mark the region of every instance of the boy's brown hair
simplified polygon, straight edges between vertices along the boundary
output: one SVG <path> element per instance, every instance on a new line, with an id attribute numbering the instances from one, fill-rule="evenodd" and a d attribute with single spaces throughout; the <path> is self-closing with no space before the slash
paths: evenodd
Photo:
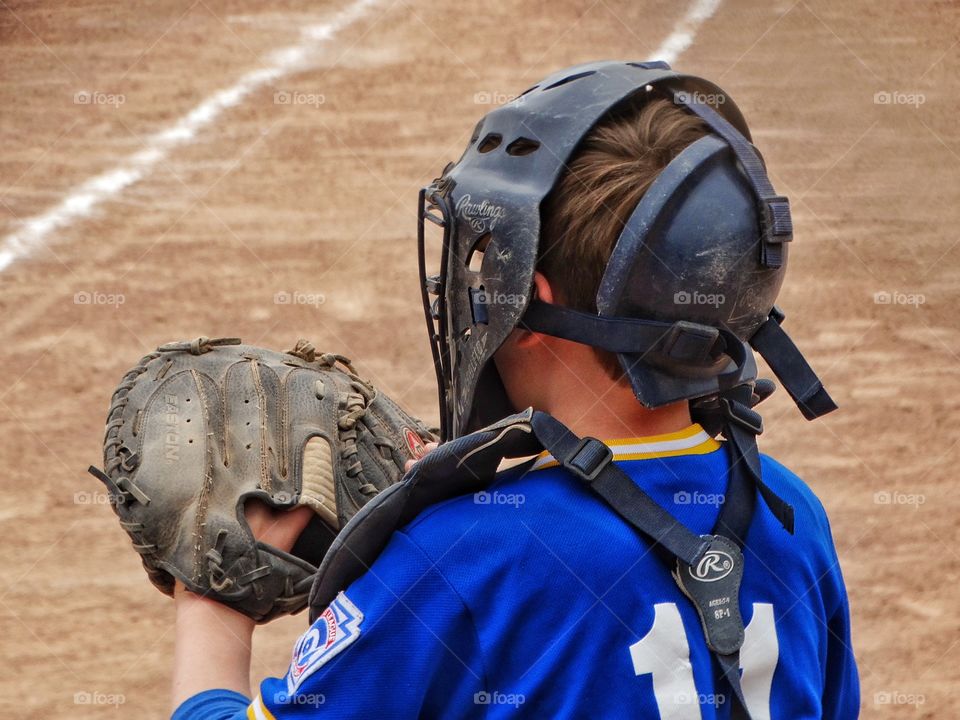
<path id="1" fill-rule="evenodd" d="M 549 280 L 563 305 L 586 312 L 597 313 L 596 297 L 605 268 L 625 224 L 642 197 L 664 167 L 686 147 L 710 132 L 700 119 L 676 106 L 667 99 L 640 101 L 604 119 L 586 137 L 554 189 L 545 201 L 542 211 L 542 240 L 537 267 Z M 623 381 L 623 371 L 615 354 L 596 349 L 598 356 L 612 378 Z"/>

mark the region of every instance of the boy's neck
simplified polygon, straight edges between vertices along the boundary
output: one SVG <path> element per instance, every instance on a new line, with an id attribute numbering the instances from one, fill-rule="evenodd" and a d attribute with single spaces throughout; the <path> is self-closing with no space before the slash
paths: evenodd
<path id="1" fill-rule="evenodd" d="M 692 424 L 688 403 L 684 401 L 651 410 L 641 405 L 628 385 L 613 384 L 594 393 L 586 392 L 558 394 L 542 409 L 554 416 L 579 436 L 587 435 L 603 439 L 652 436 L 670 433 L 685 429 Z"/>

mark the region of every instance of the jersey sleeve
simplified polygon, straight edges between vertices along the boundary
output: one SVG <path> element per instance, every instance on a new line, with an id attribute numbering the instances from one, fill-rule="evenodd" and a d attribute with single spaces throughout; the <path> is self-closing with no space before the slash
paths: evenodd
<path id="1" fill-rule="evenodd" d="M 824 720 L 853 720 L 859 716 L 860 692 L 857 666 L 852 648 L 850 610 L 847 592 L 828 515 L 821 501 L 801 479 L 774 459 L 762 455 L 764 479 L 771 487 L 794 507 L 796 512 L 796 536 L 790 542 L 803 544 L 795 564 L 805 563 L 809 566 L 808 575 L 800 577 L 804 583 L 809 581 L 816 588 L 798 584 L 794 585 L 786 599 L 789 608 L 797 604 L 801 593 L 804 599 L 819 595 L 819 602 L 810 601 L 810 634 L 818 638 L 817 666 L 809 668 L 809 672 L 820 671 L 809 679 L 819 701 L 820 716 Z"/>
<path id="2" fill-rule="evenodd" d="M 832 601 L 832 611 L 826 619 L 827 629 L 827 645 L 824 671 L 823 720 L 849 720 L 859 717 L 860 693 L 858 671 L 852 647 L 849 601 L 829 525 L 824 513 L 825 532 L 829 546 L 832 565 L 826 579 L 829 586 L 823 595 Z"/>
<path id="3" fill-rule="evenodd" d="M 234 691 L 223 689 L 212 689 L 197 694 L 189 698 L 177 707 L 170 720 L 244 720 L 248 717 L 247 712 L 250 701 L 248 697 Z"/>
<path id="4" fill-rule="evenodd" d="M 264 680 L 247 716 L 260 720 L 289 720 L 310 717 L 369 718 L 478 717 L 485 707 L 474 703 L 474 695 L 482 691 L 484 674 L 477 636 L 466 606 L 432 561 L 408 535 L 398 531 L 369 571 L 338 596 L 297 641 L 286 676 Z"/>

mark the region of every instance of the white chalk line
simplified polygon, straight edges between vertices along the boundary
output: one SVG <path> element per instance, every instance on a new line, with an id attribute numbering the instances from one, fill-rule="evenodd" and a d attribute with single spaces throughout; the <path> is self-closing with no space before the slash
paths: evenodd
<path id="1" fill-rule="evenodd" d="M 29 256 L 50 234 L 92 214 L 96 207 L 142 179 L 175 148 L 190 143 L 200 131 L 213 123 L 224 111 L 237 105 L 249 95 L 279 79 L 309 66 L 309 59 L 318 44 L 328 40 L 364 15 L 378 0 L 358 0 L 325 23 L 311 25 L 303 29 L 300 42 L 274 52 L 268 65 L 245 74 L 233 85 L 210 96 L 170 127 L 147 137 L 144 149 L 133 154 L 118 166 L 86 181 L 54 207 L 21 223 L 19 229 L 0 241 L 0 273 L 20 258 Z M 653 54 L 653 58 L 672 63 L 691 45 L 700 25 L 715 13 L 723 0 L 693 0 L 670 34 Z"/>
<path id="2" fill-rule="evenodd" d="M 379 0 L 357 0 L 337 13 L 327 22 L 310 25 L 301 30 L 299 43 L 272 52 L 266 66 L 246 73 L 234 84 L 211 95 L 168 128 L 150 135 L 144 139 L 145 148 L 131 155 L 115 167 L 89 179 L 68 194 L 55 206 L 20 223 L 19 228 L 0 241 L 0 273 L 19 259 L 30 255 L 54 232 L 91 215 L 97 207 L 147 176 L 156 165 L 167 158 L 173 150 L 194 140 L 198 133 L 214 123 L 224 111 L 236 106 L 251 94 L 288 75 L 307 69 L 320 43 L 328 41 L 341 31 L 362 17 Z"/>
<path id="3" fill-rule="evenodd" d="M 700 26 L 714 14 L 723 0 L 694 0 L 688 8 L 685 14 L 677 23 L 673 31 L 663 42 L 651 59 L 665 61 L 671 64 L 675 62 L 678 57 L 692 45 L 695 36 Z"/>

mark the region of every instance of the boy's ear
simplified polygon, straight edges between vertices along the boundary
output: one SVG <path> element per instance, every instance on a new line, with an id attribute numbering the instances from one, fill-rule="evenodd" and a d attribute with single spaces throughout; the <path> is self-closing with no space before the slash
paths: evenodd
<path id="1" fill-rule="evenodd" d="M 537 270 L 534 274 L 533 285 L 531 289 L 532 296 L 531 300 L 537 299 L 547 303 L 554 303 L 556 300 L 554 291 L 546 277 Z M 526 330 L 518 329 L 515 330 L 513 335 L 514 341 L 518 347 L 530 347 L 542 341 L 543 335 Z"/>
<path id="2" fill-rule="evenodd" d="M 534 275 L 533 292 L 533 299 L 538 299 L 544 302 L 553 304 L 558 301 L 548 279 L 540 271 L 535 271 Z"/>

